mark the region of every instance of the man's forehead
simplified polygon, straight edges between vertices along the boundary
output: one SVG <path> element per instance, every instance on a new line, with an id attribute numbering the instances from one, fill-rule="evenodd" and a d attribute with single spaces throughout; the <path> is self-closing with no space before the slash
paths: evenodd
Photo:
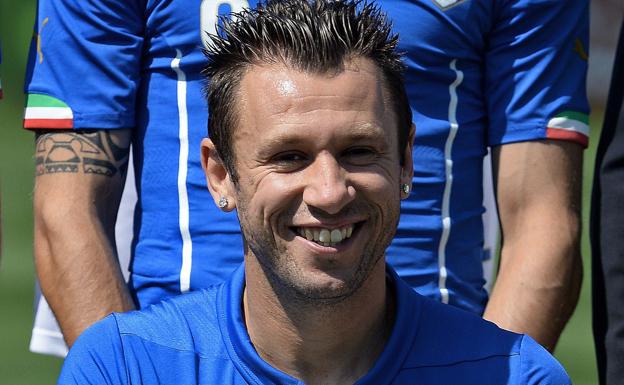
<path id="1" fill-rule="evenodd" d="M 313 73 L 294 69 L 282 64 L 253 65 L 245 73 L 241 82 L 239 96 L 245 108 L 249 108 L 253 104 L 261 104 L 265 113 L 296 112 L 302 100 L 307 98 L 305 108 L 326 107 L 336 102 L 358 104 L 376 109 L 383 108 L 383 89 L 379 69 L 373 62 L 367 59 L 357 59 L 344 64 L 344 70 L 325 73 Z M 311 98 L 317 98 L 313 103 L 309 103 Z"/>

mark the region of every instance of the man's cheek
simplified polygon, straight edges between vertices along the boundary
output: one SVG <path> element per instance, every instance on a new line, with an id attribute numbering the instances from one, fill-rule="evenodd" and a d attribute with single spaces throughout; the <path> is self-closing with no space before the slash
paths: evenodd
<path id="1" fill-rule="evenodd" d="M 298 193 L 297 184 L 282 180 L 277 181 L 275 177 L 272 180 L 260 183 L 254 197 L 255 201 L 254 207 L 261 208 L 263 217 L 268 218 L 281 213 L 288 212 L 293 208 L 292 205 L 296 204 Z"/>
<path id="2" fill-rule="evenodd" d="M 378 200 L 382 197 L 387 200 L 395 195 L 393 194 L 399 194 L 400 183 L 398 178 L 387 178 L 382 175 L 375 173 L 368 173 L 365 178 L 360 178 L 359 183 L 356 182 L 359 188 L 356 187 L 356 192 L 358 189 L 361 193 L 365 193 L 370 200 Z"/>
<path id="3" fill-rule="evenodd" d="M 278 215 L 280 212 L 280 204 L 284 202 L 278 198 L 276 194 L 255 194 L 251 199 L 246 201 L 244 205 L 245 214 L 248 223 L 267 228 L 272 227 L 274 222 L 278 219 Z"/>

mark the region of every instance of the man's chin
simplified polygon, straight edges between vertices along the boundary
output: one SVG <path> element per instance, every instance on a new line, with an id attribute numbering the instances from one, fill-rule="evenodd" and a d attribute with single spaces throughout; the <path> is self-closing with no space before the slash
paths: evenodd
<path id="1" fill-rule="evenodd" d="M 304 279 L 296 279 L 286 283 L 289 291 L 295 295 L 298 299 L 306 302 L 322 304 L 339 303 L 352 296 L 362 285 L 363 277 L 358 277 L 353 273 L 347 274 L 347 276 L 339 275 L 334 272 L 330 273 L 322 272 L 309 273 Z"/>

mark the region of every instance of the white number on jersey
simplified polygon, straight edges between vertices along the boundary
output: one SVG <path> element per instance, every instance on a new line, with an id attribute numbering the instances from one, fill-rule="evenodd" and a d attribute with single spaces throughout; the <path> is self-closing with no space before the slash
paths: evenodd
<path id="1" fill-rule="evenodd" d="M 435 3 L 443 10 L 444 10 L 451 7 L 463 2 L 465 0 L 434 0 Z"/>
<path id="2" fill-rule="evenodd" d="M 209 40 L 208 34 L 216 34 L 216 26 L 218 22 L 219 8 L 223 5 L 229 5 L 232 12 L 239 12 L 249 7 L 248 0 L 202 0 L 200 7 L 200 30 L 202 42 L 205 48 Z"/>

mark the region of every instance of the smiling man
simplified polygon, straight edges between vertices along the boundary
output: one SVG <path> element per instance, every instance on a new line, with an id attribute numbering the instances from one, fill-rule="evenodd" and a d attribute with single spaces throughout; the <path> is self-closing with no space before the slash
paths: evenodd
<path id="1" fill-rule="evenodd" d="M 372 303 L 383 304 L 384 265 L 381 261 L 384 251 L 391 241 L 399 219 L 400 185 L 409 183 L 411 176 L 411 145 L 406 147 L 406 134 L 413 138 L 408 122 L 401 122 L 400 128 L 403 145 L 399 146 L 396 113 L 386 101 L 395 99 L 383 85 L 382 74 L 370 59 L 355 57 L 341 64 L 340 73 L 318 74 L 321 68 L 305 72 L 281 63 L 259 64 L 247 71 L 240 83 L 238 111 L 242 111 L 232 138 L 234 164 L 225 171 L 218 154 L 223 153 L 207 138 L 202 145 L 210 189 L 217 202 L 224 196 L 229 202 L 223 209 L 239 208 L 241 225 L 246 241 L 247 268 L 262 280 L 253 280 L 249 296 L 265 298 L 273 290 L 310 301 L 348 298 L 358 290 L 376 269 L 377 287 L 370 287 Z M 401 167 L 401 161 L 406 159 L 408 167 Z"/>
<path id="2" fill-rule="evenodd" d="M 407 198 L 413 171 L 412 152 L 414 129 L 402 79 L 402 65 L 389 24 L 376 6 L 357 2 L 288 0 L 271 2 L 225 21 L 211 46 L 206 74 L 211 80 L 208 91 L 210 139 L 202 141 L 202 159 L 211 195 L 220 210 L 237 212 L 244 240 L 244 263 L 224 285 L 174 298 L 137 312 L 111 315 L 86 331 L 74 345 L 64 365 L 59 383 L 284 384 L 569 384 L 565 370 L 530 337 L 507 332 L 478 317 L 419 296 L 385 264 L 384 254 L 398 226 L 401 199 Z"/>

